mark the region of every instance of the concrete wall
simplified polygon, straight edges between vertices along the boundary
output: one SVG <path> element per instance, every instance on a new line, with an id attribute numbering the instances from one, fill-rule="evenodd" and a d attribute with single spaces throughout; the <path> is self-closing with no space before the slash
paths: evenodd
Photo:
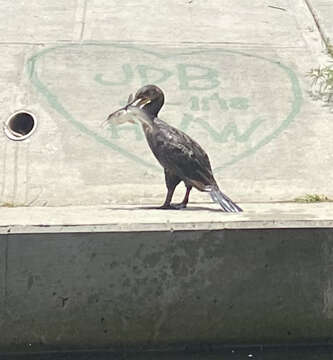
<path id="1" fill-rule="evenodd" d="M 324 228 L 310 229 L 291 229 L 239 230 L 147 232 L 0 234 L 0 346 L 0 350 L 72 348 L 77 347 L 134 346 L 143 345 L 154 347 L 165 344 L 232 343 L 265 343 L 304 342 L 332 340 L 333 326 L 333 275 L 331 270 L 333 257 L 333 230 Z"/>

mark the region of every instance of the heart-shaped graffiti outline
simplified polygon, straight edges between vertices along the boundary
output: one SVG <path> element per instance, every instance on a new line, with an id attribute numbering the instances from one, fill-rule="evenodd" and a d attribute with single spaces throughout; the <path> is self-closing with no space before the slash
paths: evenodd
<path id="1" fill-rule="evenodd" d="M 162 59 L 169 58 L 173 56 L 192 55 L 207 53 L 224 53 L 235 54 L 248 57 L 251 57 L 266 61 L 277 66 L 285 72 L 290 80 L 292 90 L 293 98 L 290 112 L 286 117 L 274 131 L 259 141 L 257 144 L 235 156 L 230 160 L 215 168 L 214 171 L 217 172 L 252 154 L 260 148 L 269 143 L 280 134 L 283 130 L 287 128 L 294 119 L 300 110 L 303 98 L 299 82 L 295 73 L 290 68 L 278 61 L 276 61 L 260 56 L 251 54 L 236 50 L 224 49 L 202 49 L 190 50 L 171 55 L 162 55 L 150 50 L 142 49 L 133 45 L 116 44 L 99 42 L 86 42 L 82 44 L 71 44 L 61 45 L 44 49 L 28 59 L 27 64 L 27 69 L 29 77 L 35 87 L 46 99 L 50 105 L 54 109 L 74 126 L 82 132 L 108 147 L 128 158 L 140 164 L 155 170 L 160 168 L 148 162 L 131 153 L 122 147 L 116 144 L 111 140 L 105 138 L 87 127 L 82 123 L 74 118 L 64 107 L 58 99 L 39 78 L 36 69 L 38 61 L 41 57 L 60 48 L 64 48 L 78 46 L 95 46 L 114 47 L 121 48 L 147 53 Z"/>

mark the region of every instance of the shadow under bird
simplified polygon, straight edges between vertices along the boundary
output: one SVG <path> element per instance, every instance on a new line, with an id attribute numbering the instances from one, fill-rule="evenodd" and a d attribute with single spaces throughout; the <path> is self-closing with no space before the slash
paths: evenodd
<path id="1" fill-rule="evenodd" d="M 186 134 L 178 129 L 169 125 L 157 116 L 164 103 L 164 95 L 161 89 L 154 85 L 146 85 L 138 90 L 134 96 L 130 95 L 127 105 L 109 115 L 106 122 L 116 121 L 118 124 L 128 121 L 134 123 L 136 119 L 141 123 L 148 143 L 154 155 L 164 169 L 167 192 L 166 198 L 164 203 L 159 209 L 181 209 L 187 207 L 190 192 L 193 187 L 200 191 L 209 193 L 213 201 L 219 204 L 225 212 L 240 212 L 243 210 L 237 205 L 227 196 L 221 192 L 214 177 L 208 156 L 199 144 Z M 171 203 L 172 198 L 176 187 L 182 180 L 185 184 L 186 188 L 186 193 L 182 202 L 178 204 Z"/>

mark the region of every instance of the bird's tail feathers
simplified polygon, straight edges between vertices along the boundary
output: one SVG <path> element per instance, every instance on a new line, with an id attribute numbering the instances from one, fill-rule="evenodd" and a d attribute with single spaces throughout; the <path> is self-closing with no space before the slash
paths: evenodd
<path id="1" fill-rule="evenodd" d="M 224 211 L 229 212 L 242 212 L 243 210 L 228 197 L 228 196 L 221 192 L 217 186 L 211 186 L 206 188 L 206 191 L 208 191 L 213 201 L 217 203 L 221 206 Z"/>

